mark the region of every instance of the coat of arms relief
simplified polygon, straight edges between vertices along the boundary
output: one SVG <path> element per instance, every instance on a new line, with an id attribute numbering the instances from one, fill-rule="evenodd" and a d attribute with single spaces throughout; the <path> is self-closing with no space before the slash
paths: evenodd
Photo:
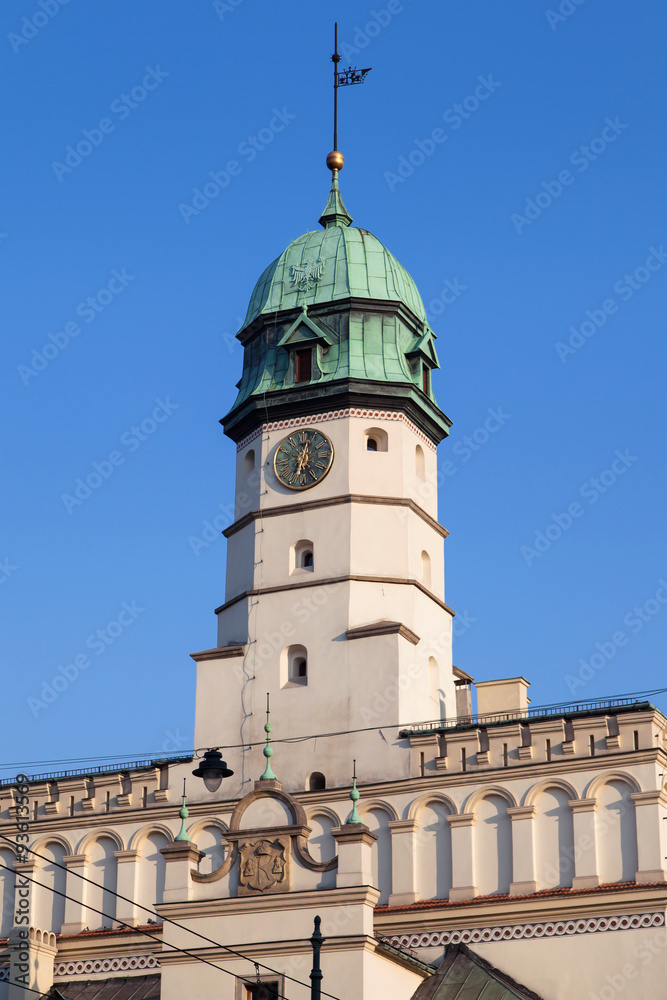
<path id="1" fill-rule="evenodd" d="M 239 860 L 239 895 L 255 893 L 279 892 L 290 891 L 290 855 L 291 839 L 288 835 L 279 837 L 254 839 L 238 844 Z"/>

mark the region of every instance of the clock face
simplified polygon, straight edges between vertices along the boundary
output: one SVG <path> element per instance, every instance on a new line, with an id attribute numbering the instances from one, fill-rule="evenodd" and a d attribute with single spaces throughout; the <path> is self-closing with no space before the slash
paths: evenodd
<path id="1" fill-rule="evenodd" d="M 333 462 L 333 446 L 327 436 L 317 430 L 305 429 L 293 432 L 281 442 L 276 451 L 274 461 L 275 474 L 282 484 L 293 490 L 303 490 L 314 486 L 326 476 Z"/>

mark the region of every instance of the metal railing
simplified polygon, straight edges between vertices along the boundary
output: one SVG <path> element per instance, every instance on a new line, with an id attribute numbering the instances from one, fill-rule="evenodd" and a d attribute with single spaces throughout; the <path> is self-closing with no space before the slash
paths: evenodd
<path id="1" fill-rule="evenodd" d="M 33 783 L 78 777 L 93 777 L 104 774 L 123 773 L 130 771 L 150 769 L 160 766 L 192 761 L 192 755 L 169 757 L 112 764 L 76 769 L 71 769 L 28 776 L 28 782 Z M 16 784 L 16 777 L 0 779 L 0 787 L 6 787 Z"/>
<path id="2" fill-rule="evenodd" d="M 585 701 L 538 706 L 521 710 L 497 713 L 475 714 L 449 721 L 433 720 L 402 727 L 399 732 L 399 736 L 403 737 L 436 731 L 441 732 L 455 728 L 494 725 L 509 722 L 545 719 L 556 717 L 568 717 L 611 711 L 638 709 L 646 709 L 652 706 L 649 701 L 633 696 L 627 696 L 594 701 Z"/>

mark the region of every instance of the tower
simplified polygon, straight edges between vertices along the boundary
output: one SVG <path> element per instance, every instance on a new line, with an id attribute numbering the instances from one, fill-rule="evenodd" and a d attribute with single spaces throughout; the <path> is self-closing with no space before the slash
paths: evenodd
<path id="1" fill-rule="evenodd" d="M 354 227 L 339 190 L 340 153 L 328 156 L 333 182 L 318 230 L 295 239 L 258 279 L 238 338 L 245 350 L 237 400 L 221 423 L 237 447 L 234 522 L 224 532 L 228 541 L 225 598 L 218 610 L 218 648 L 198 653 L 196 746 L 235 744 L 247 746 L 261 742 L 265 691 L 269 693 L 279 736 L 348 732 L 343 738 L 280 747 L 285 774 L 294 787 L 307 787 L 309 780 L 339 786 L 348 780 L 353 756 L 365 781 L 408 777 L 409 754 L 392 754 L 398 726 L 456 715 L 451 653 L 452 610 L 445 604 L 443 543 L 447 533 L 437 520 L 436 449 L 451 424 L 434 399 L 430 374 L 438 365 L 434 336 L 413 279 L 380 241 L 368 231 Z M 258 747 L 237 754 L 230 796 L 261 773 L 261 755 Z"/>

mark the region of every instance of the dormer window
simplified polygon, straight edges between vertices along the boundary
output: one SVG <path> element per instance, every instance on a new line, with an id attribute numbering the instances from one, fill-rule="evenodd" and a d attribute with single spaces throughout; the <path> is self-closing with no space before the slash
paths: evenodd
<path id="1" fill-rule="evenodd" d="M 295 350 L 295 382 L 297 383 L 310 381 L 312 376 L 312 348 Z"/>

